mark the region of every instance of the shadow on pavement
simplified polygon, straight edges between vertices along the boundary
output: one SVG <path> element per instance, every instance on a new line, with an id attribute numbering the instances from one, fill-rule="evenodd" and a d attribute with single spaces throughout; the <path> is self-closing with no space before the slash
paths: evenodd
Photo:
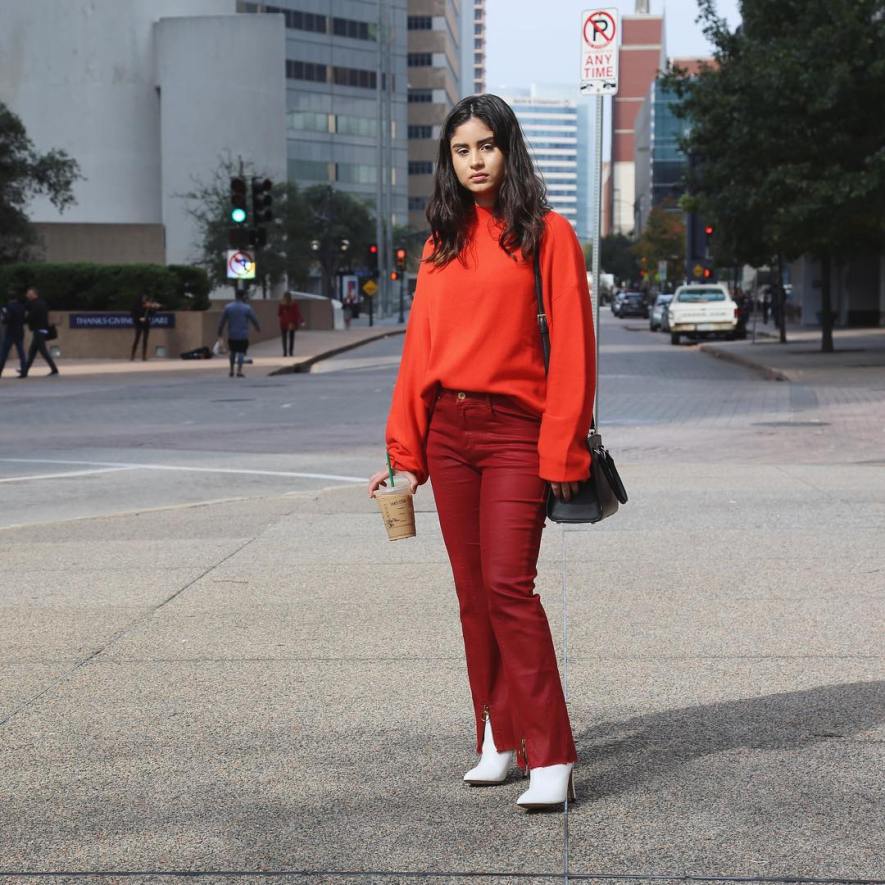
<path id="1" fill-rule="evenodd" d="M 796 749 L 871 729 L 885 720 L 885 681 L 829 685 L 807 690 L 694 707 L 682 708 L 633 718 L 621 723 L 611 722 L 602 723 L 576 736 L 579 759 L 593 771 L 593 796 L 600 797 L 616 795 L 658 778 L 695 759 L 739 748 L 765 750 Z"/>

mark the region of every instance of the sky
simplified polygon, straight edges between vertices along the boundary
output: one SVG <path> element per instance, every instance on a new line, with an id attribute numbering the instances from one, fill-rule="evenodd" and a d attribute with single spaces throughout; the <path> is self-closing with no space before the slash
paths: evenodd
<path id="1" fill-rule="evenodd" d="M 486 0 L 487 40 L 487 86 L 491 92 L 505 87 L 527 87 L 534 83 L 575 83 L 576 89 L 579 69 L 579 30 L 582 10 L 597 7 L 591 0 Z M 688 57 L 709 55 L 710 47 L 695 20 L 697 13 L 697 0 L 651 0 L 651 13 L 665 15 L 667 57 Z M 733 26 L 739 20 L 738 0 L 718 0 L 717 7 Z M 622 14 L 632 14 L 635 7 L 633 0 L 608 0 L 598 3 L 599 8 L 612 5 L 618 6 Z"/>

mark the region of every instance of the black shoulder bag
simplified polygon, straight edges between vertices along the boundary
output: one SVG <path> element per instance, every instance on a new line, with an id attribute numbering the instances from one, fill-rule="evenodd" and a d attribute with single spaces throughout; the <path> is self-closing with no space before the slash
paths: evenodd
<path id="1" fill-rule="evenodd" d="M 616 513 L 620 504 L 627 504 L 628 497 L 613 459 L 603 445 L 601 436 L 596 427 L 594 417 L 587 438 L 587 444 L 591 458 L 590 474 L 587 480 L 582 481 L 578 492 L 567 501 L 558 498 L 548 489 L 547 516 L 554 522 L 571 524 L 596 523 Z M 534 274 L 539 326 L 546 374 L 549 370 L 550 344 L 548 324 L 543 301 L 542 281 L 538 250 L 534 257 Z"/>

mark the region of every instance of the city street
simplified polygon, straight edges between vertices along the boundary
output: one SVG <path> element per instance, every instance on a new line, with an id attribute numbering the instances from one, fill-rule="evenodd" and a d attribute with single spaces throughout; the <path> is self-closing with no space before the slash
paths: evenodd
<path id="1" fill-rule="evenodd" d="M 364 479 L 384 464 L 384 423 L 403 339 L 394 336 L 317 364 L 310 373 L 228 379 L 226 371 L 72 377 L 0 378 L 0 882 L 32 874 L 129 877 L 202 875 L 205 881 L 399 882 L 422 874 L 450 883 L 620 878 L 638 882 L 743 877 L 752 880 L 885 881 L 885 546 L 885 376 L 880 369 L 832 385 L 819 372 L 807 383 L 781 382 L 649 332 L 646 320 L 616 320 L 603 309 L 600 423 L 632 500 L 605 524 L 570 530 L 546 526 L 537 584 L 557 642 L 578 749 L 577 800 L 565 814 L 524 814 L 514 804 L 523 784 L 516 774 L 503 786 L 473 790 L 460 781 L 473 762 L 472 725 L 455 596 L 429 486 L 418 493 L 418 538 L 389 543 Z"/>

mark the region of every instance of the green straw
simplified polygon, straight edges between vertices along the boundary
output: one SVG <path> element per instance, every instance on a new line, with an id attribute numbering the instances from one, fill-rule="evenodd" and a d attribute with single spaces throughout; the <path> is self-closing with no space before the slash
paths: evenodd
<path id="1" fill-rule="evenodd" d="M 389 455 L 389 452 L 386 452 L 386 459 L 388 471 L 391 487 L 394 487 L 395 485 L 394 475 Z"/>

